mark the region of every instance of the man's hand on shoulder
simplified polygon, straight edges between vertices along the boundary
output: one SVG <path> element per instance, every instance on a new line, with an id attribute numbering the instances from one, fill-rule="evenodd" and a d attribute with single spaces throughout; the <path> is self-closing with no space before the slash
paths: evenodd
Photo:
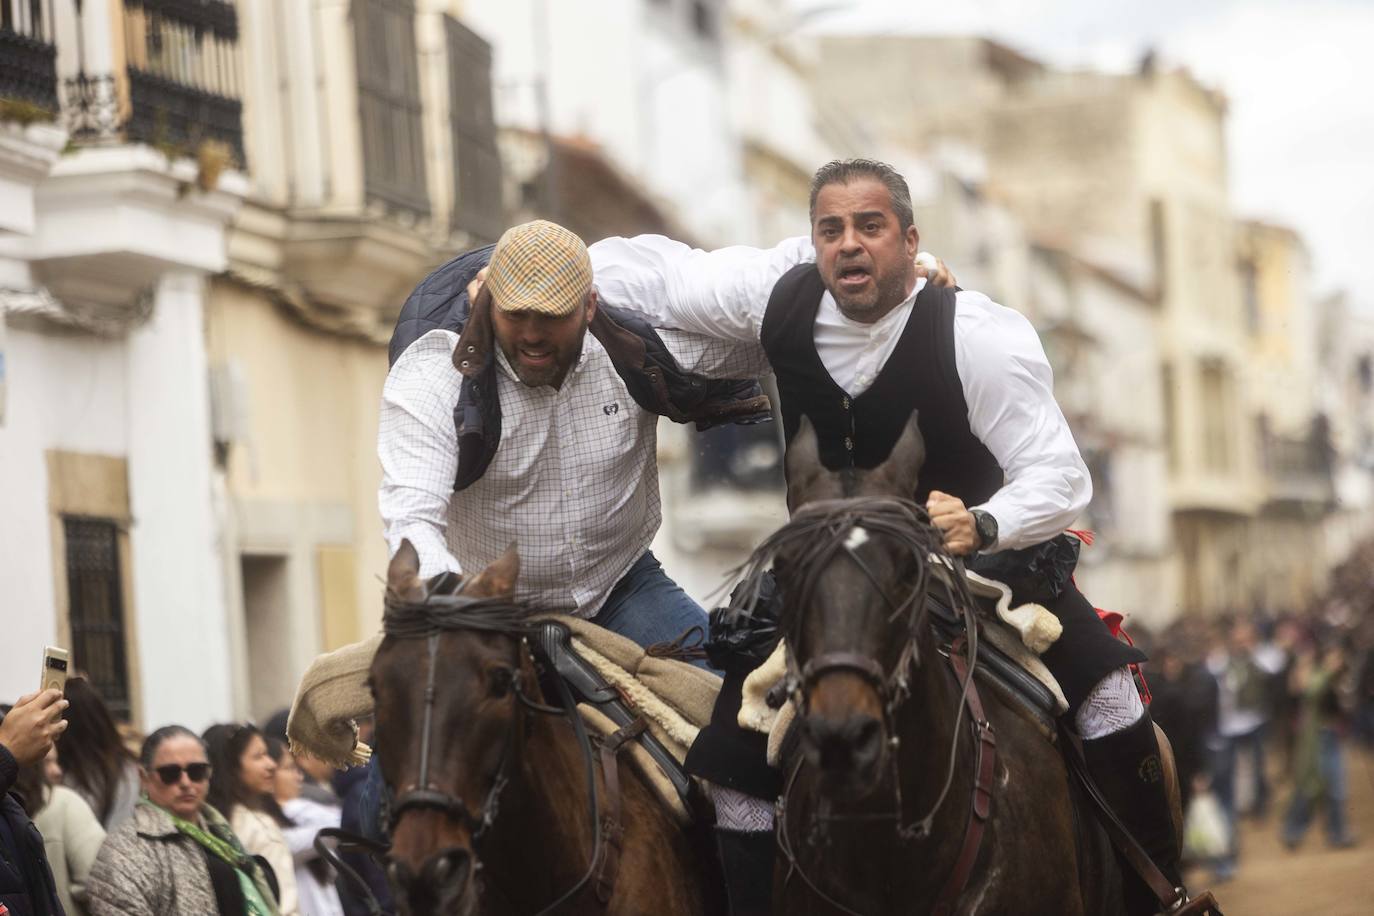
<path id="1" fill-rule="evenodd" d="M 931 491 L 927 501 L 927 510 L 933 524 L 943 532 L 946 546 L 950 553 L 956 556 L 964 556 L 974 552 L 979 543 L 974 517 L 960 498 L 938 491 Z"/>
<path id="2" fill-rule="evenodd" d="M 475 301 L 478 293 L 485 281 L 488 272 L 488 268 L 484 266 L 477 273 L 469 283 L 467 287 L 467 291 L 470 301 Z"/>
<path id="3" fill-rule="evenodd" d="M 37 763 L 48 753 L 53 743 L 67 727 L 68 722 L 60 717 L 68 705 L 61 692 L 54 688 L 20 698 L 0 724 L 0 742 L 22 767 Z"/>
<path id="4" fill-rule="evenodd" d="M 916 258 L 916 273 L 918 277 L 924 277 L 930 285 L 937 287 L 956 287 L 957 283 L 955 276 L 946 264 L 942 260 L 927 252 L 919 252 Z"/>

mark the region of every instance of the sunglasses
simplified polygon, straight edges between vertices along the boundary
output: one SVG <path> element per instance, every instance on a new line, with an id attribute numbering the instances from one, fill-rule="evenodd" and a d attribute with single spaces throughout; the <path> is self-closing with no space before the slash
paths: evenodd
<path id="1" fill-rule="evenodd" d="M 203 782 L 209 778 L 211 767 L 209 763 L 193 763 L 184 767 L 180 765 L 172 764 L 156 767 L 155 771 L 162 783 L 169 786 L 177 784 L 180 780 L 183 771 L 193 783 Z"/>

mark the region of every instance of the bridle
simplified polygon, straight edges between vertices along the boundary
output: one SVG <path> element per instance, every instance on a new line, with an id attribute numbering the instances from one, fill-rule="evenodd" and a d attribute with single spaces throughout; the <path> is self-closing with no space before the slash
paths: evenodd
<path id="1" fill-rule="evenodd" d="M 447 595 L 433 595 L 418 603 L 388 600 L 383 618 L 383 630 L 387 636 L 399 639 L 425 638 L 427 646 L 427 665 L 420 734 L 419 773 L 415 782 L 399 791 L 387 806 L 388 832 L 393 831 L 406 811 L 431 808 L 459 821 L 469 830 L 475 842 L 492 826 L 499 812 L 499 797 L 509 781 L 507 773 L 512 760 L 519 730 L 515 722 L 507 729 L 497 772 L 480 807 L 474 813 L 462 798 L 435 785 L 430 779 L 439 641 L 444 632 L 481 631 L 519 637 L 523 649 L 527 649 L 525 610 L 502 600 L 471 598 L 459 592 Z M 508 686 L 516 701 L 538 712 L 562 714 L 562 710 L 536 702 L 525 693 L 523 673 L 518 669 L 510 671 Z"/>
<path id="2" fill-rule="evenodd" d="M 388 593 L 383 616 L 383 632 L 389 639 L 426 639 L 427 665 L 420 734 L 419 772 L 415 782 L 399 791 L 392 800 L 383 796 L 383 810 L 390 834 L 407 811 L 433 809 L 460 822 L 469 830 L 474 845 L 489 831 L 499 815 L 501 794 L 509 783 L 508 771 L 514 760 L 522 723 L 512 716 L 495 776 L 480 806 L 474 812 L 461 797 L 434 784 L 431 773 L 439 641 L 445 633 L 462 631 L 490 633 L 519 639 L 521 657 L 531 652 L 529 638 L 537 628 L 526 607 L 504 599 L 469 597 L 461 589 L 447 594 L 435 594 L 453 583 L 441 577 L 422 601 L 407 601 Z M 561 677 L 554 677 L 562 708 L 543 704 L 528 695 L 523 671 L 518 667 L 509 670 L 507 685 L 517 704 L 534 713 L 565 716 L 570 720 L 584 759 L 593 850 L 586 873 L 570 888 L 537 914 L 550 914 L 577 895 L 592 878 L 603 855 L 602 827 L 592 743 L 570 690 Z M 315 849 L 339 872 L 349 877 L 366 896 L 370 914 L 382 914 L 382 908 L 361 876 L 340 859 L 335 851 L 317 839 Z M 385 856 L 391 845 L 330 828 L 319 832 L 319 837 L 337 839 L 343 847 L 358 847 Z M 474 871 L 482 866 L 474 862 Z"/>
<path id="3" fill-rule="evenodd" d="M 961 561 L 946 552 L 940 532 L 931 523 L 925 510 L 914 501 L 897 497 L 860 497 L 811 502 L 798 509 L 791 521 L 769 537 L 741 567 L 743 582 L 735 612 L 751 613 L 760 593 L 762 573 L 786 550 L 789 568 L 800 571 L 794 581 L 780 572 L 778 586 L 788 605 L 796 609 L 784 623 L 789 646 L 798 647 L 820 576 L 840 556 L 856 565 L 888 606 L 888 624 L 904 624 L 903 644 L 892 667 L 886 671 L 876 659 L 858 652 L 841 650 L 821 653 L 799 666 L 789 651 L 786 692 L 802 716 L 806 715 L 808 694 L 822 677 L 839 672 L 854 674 L 870 685 L 879 696 L 885 732 L 889 737 L 888 769 L 893 792 L 892 809 L 886 813 L 832 814 L 825 798 L 807 831 L 813 842 L 819 841 L 829 823 L 860 821 L 892 822 L 900 843 L 927 838 L 953 783 L 962 723 L 972 687 L 979 630 Z M 898 755 L 901 748 L 896 728 L 897 714 L 910 695 L 910 672 L 921 663 L 919 643 L 922 630 L 929 625 L 926 596 L 935 563 L 944 566 L 949 575 L 939 576 L 951 607 L 963 616 L 967 635 L 967 664 L 959 674 L 963 682 L 942 789 L 926 815 L 905 822 Z M 897 601 L 857 550 L 870 536 L 896 540 L 910 555 L 909 589 Z M 791 874 L 797 874 L 813 892 L 840 911 L 855 913 L 827 894 L 807 874 L 794 851 L 787 820 L 790 797 L 802 768 L 800 759 L 793 765 L 778 810 L 778 839 Z M 979 712 L 979 730 L 988 727 Z"/>

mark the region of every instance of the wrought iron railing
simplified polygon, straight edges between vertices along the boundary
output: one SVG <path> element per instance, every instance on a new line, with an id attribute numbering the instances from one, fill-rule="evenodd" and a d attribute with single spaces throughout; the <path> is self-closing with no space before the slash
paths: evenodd
<path id="1" fill-rule="evenodd" d="M 123 0 L 122 34 L 125 68 L 122 73 L 89 72 L 83 48 L 78 47 L 79 73 L 63 82 L 63 115 L 72 138 L 81 143 L 129 141 L 147 143 L 173 155 L 197 155 L 206 141 L 221 143 L 240 167 L 246 163 L 243 139 L 237 16 L 234 5 L 224 0 Z"/>
<path id="2" fill-rule="evenodd" d="M 55 115 L 58 109 L 56 63 L 52 0 L 0 0 L 0 101 L 6 102 L 5 109 L 22 106 L 36 115 L 46 111 Z M 16 111 L 8 112 L 12 116 L 20 114 Z"/>
<path id="3" fill-rule="evenodd" d="M 220 141 L 231 150 L 240 166 L 245 163 L 238 50 L 238 27 L 235 6 L 222 0 L 124 0 L 124 30 L 128 83 L 128 114 L 124 126 L 125 138 L 180 152 L 191 152 L 205 140 Z"/>

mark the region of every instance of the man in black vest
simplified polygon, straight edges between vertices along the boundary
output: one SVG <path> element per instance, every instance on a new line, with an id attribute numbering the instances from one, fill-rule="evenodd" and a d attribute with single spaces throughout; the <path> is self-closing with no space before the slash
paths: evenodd
<path id="1" fill-rule="evenodd" d="M 919 238 L 906 181 L 888 165 L 868 160 L 832 162 L 818 171 L 811 188 L 811 239 L 791 239 L 770 250 L 732 248 L 703 253 L 658 236 L 605 240 L 590 248 L 601 301 L 633 308 L 660 327 L 682 329 L 761 346 L 777 377 L 785 435 L 790 442 L 805 414 L 815 428 L 821 459 L 831 469 L 873 467 L 887 457 L 914 408 L 927 449 L 916 499 L 925 505 L 953 553 L 968 556 L 969 566 L 1011 585 L 1017 600 L 1042 603 L 1060 618 L 1064 633 L 1042 657 L 1062 685 L 1092 773 L 1120 816 L 1176 886 L 1180 884 L 1177 849 L 1152 725 L 1127 666 L 1145 656 L 1115 639 L 1071 580 L 1078 543 L 1063 532 L 1091 499 L 1091 480 L 1052 392 L 1052 373 L 1037 336 L 1025 318 L 980 294 L 924 283 L 914 263 Z M 1155 912 L 1153 897 L 1143 885 L 1128 888 L 1131 912 Z"/>

